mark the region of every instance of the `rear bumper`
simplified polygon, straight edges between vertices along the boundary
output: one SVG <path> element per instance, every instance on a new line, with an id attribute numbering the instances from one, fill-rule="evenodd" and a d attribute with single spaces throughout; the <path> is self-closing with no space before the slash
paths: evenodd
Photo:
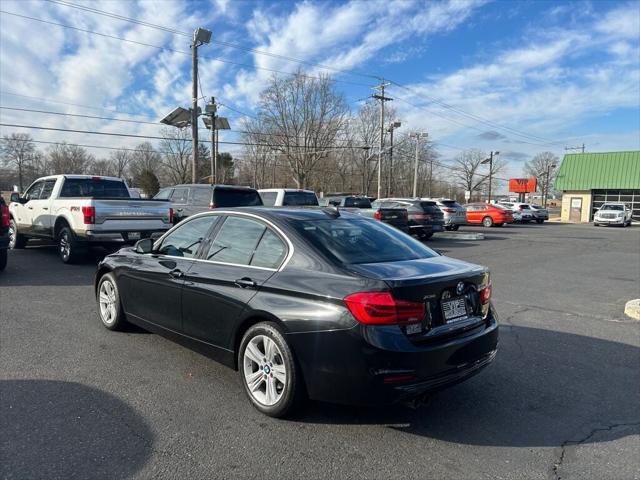
<path id="1" fill-rule="evenodd" d="M 495 313 L 492 307 L 492 313 L 482 327 L 449 339 L 422 345 L 412 343 L 397 327 L 364 327 L 359 325 L 349 330 L 307 333 L 291 333 L 286 336 L 301 366 L 309 396 L 314 399 L 336 403 L 360 405 L 379 405 L 390 404 L 409 399 L 456 384 L 476 374 L 492 362 L 496 355 L 498 343 L 498 326 Z"/>
<path id="2" fill-rule="evenodd" d="M 449 217 L 445 216 L 444 219 L 444 224 L 445 226 L 466 225 L 467 221 L 466 217 L 459 217 L 453 216 Z"/>
<path id="3" fill-rule="evenodd" d="M 76 235 L 79 240 L 88 243 L 111 244 L 130 244 L 135 242 L 142 238 L 148 238 L 155 233 L 164 233 L 171 227 L 168 224 L 166 229 L 160 229 L 138 230 L 133 229 L 129 231 L 93 231 L 89 230 L 82 232 L 77 232 Z M 134 234 L 138 233 L 139 237 Z"/>

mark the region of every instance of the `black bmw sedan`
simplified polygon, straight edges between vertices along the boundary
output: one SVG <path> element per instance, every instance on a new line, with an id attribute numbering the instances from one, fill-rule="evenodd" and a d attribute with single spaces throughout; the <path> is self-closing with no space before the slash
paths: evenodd
<path id="1" fill-rule="evenodd" d="M 494 359 L 498 342 L 497 317 L 491 302 L 491 281 L 487 268 L 442 256 L 407 235 L 383 223 L 331 209 L 244 208 L 212 211 L 188 218 L 154 242 L 148 238 L 106 257 L 98 267 L 95 284 L 100 319 L 105 327 L 115 331 L 130 322 L 183 344 L 238 370 L 247 395 L 255 407 L 269 416 L 282 417 L 305 397 L 332 402 L 367 405 L 391 403 L 411 399 L 462 381 L 480 371 Z"/>

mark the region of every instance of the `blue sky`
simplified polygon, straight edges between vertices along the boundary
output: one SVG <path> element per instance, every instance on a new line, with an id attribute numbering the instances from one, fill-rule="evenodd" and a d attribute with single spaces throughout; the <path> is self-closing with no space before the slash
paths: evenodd
<path id="1" fill-rule="evenodd" d="M 188 106 L 190 95 L 190 55 L 120 41 L 8 14 L 27 16 L 188 53 L 189 37 L 112 18 L 65 5 L 70 2 L 191 33 L 198 25 L 212 30 L 214 40 L 235 45 L 210 44 L 201 48 L 202 95 L 215 95 L 224 106 L 220 111 L 239 129 L 242 115 L 253 111 L 273 70 L 290 73 L 301 67 L 311 74 L 334 73 L 337 87 L 355 110 L 381 76 L 394 82 L 387 91 L 405 130 L 428 131 L 445 162 L 465 148 L 499 149 L 510 164 L 508 174 L 519 175 L 524 161 L 544 149 L 562 156 L 565 146 L 585 143 L 588 151 L 640 150 L 640 2 L 446 1 L 377 0 L 341 2 L 179 1 L 90 1 L 3 0 L 0 18 L 0 98 L 3 106 L 156 121 L 176 105 Z M 1 122 L 153 135 L 159 135 L 159 126 L 36 114 L 0 109 Z M 32 130 L 34 138 L 45 141 L 62 141 L 108 146 L 134 147 L 136 140 Z M 281 55 L 350 72 L 346 74 L 282 59 Z M 236 140 L 238 135 L 228 131 L 221 139 Z M 2 126 L 1 134 L 15 130 Z M 245 51 L 238 46 L 262 52 Z"/>

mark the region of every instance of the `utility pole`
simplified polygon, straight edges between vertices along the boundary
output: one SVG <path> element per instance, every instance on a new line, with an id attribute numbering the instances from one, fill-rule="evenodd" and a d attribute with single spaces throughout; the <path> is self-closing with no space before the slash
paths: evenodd
<path id="1" fill-rule="evenodd" d="M 215 102 L 215 97 L 211 97 L 211 101 L 209 105 L 207 105 L 207 113 L 209 113 L 211 117 L 211 153 L 210 157 L 211 179 L 211 184 L 214 185 L 217 181 L 217 147 L 215 135 L 216 129 L 215 131 L 216 120 L 217 106 Z"/>
<path id="2" fill-rule="evenodd" d="M 198 47 L 204 44 L 208 44 L 211 38 L 212 32 L 201 28 L 194 30 L 192 45 L 192 100 L 191 117 L 192 139 L 192 183 L 196 183 L 196 168 L 198 160 L 198 78 Z"/>
<path id="3" fill-rule="evenodd" d="M 413 189 L 413 198 L 417 197 L 417 180 L 418 174 L 419 154 L 419 150 L 420 138 L 427 138 L 429 133 L 424 132 L 420 133 L 411 133 L 410 138 L 416 138 L 416 144 L 414 166 Z"/>
<path id="4" fill-rule="evenodd" d="M 481 162 L 483 164 L 489 163 L 489 179 L 488 194 L 488 198 L 487 203 L 491 203 L 492 187 L 493 160 L 495 154 L 496 157 L 501 152 L 497 151 L 495 152 L 491 151 L 490 154 L 490 158 L 486 159 Z"/>
<path id="5" fill-rule="evenodd" d="M 382 177 L 381 173 L 382 161 L 382 155 L 384 147 L 384 102 L 394 100 L 391 98 L 385 97 L 385 87 L 390 83 L 385 83 L 383 79 L 380 85 L 375 88 L 380 90 L 380 94 L 374 94 L 372 97 L 380 100 L 380 143 L 378 155 L 377 176 L 377 198 L 381 198 L 382 191 L 381 188 Z"/>
<path id="6" fill-rule="evenodd" d="M 397 121 L 393 121 L 390 125 L 388 129 L 390 136 L 389 159 L 389 167 L 388 172 L 389 174 L 387 184 L 387 197 L 390 197 L 392 195 L 393 187 L 392 174 L 393 176 L 393 133 L 395 128 L 399 128 L 401 126 L 401 122 Z"/>
<path id="7" fill-rule="evenodd" d="M 543 205 L 546 209 L 547 206 L 548 192 L 550 184 L 550 173 L 551 169 L 556 167 L 556 165 L 554 164 L 549 164 L 547 165 L 546 174 L 546 182 L 544 190 L 544 198 Z"/>

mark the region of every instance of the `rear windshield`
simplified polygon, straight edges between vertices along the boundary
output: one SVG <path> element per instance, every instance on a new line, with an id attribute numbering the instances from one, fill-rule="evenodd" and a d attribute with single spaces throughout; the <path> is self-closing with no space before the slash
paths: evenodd
<path id="1" fill-rule="evenodd" d="M 392 262 L 434 257 L 436 253 L 413 238 L 382 222 L 363 220 L 338 218 L 322 220 L 299 220 L 292 222 L 295 229 L 311 244 L 331 259 L 343 264 L 355 264 Z"/>
<path id="2" fill-rule="evenodd" d="M 256 190 L 244 189 L 216 188 L 214 194 L 215 198 L 214 202 L 216 207 L 230 207 L 253 206 L 262 206 L 263 204 L 259 194 Z"/>
<path id="3" fill-rule="evenodd" d="M 425 213 L 441 213 L 441 211 L 435 202 L 431 202 L 423 201 L 419 203 Z"/>
<path id="4" fill-rule="evenodd" d="M 371 201 L 367 198 L 349 197 L 344 199 L 344 207 L 367 208 L 371 208 Z"/>
<path id="5" fill-rule="evenodd" d="M 283 200 L 283 206 L 318 206 L 318 200 L 314 192 L 285 192 Z"/>
<path id="6" fill-rule="evenodd" d="M 104 198 L 130 198 L 128 190 L 123 181 L 114 180 L 85 178 L 80 179 L 76 178 L 67 178 L 64 183 L 59 197 L 81 197 Z"/>
<path id="7" fill-rule="evenodd" d="M 441 201 L 441 202 L 445 207 L 452 208 L 461 208 L 461 206 L 458 202 L 451 200 L 443 200 L 445 201 Z"/>

